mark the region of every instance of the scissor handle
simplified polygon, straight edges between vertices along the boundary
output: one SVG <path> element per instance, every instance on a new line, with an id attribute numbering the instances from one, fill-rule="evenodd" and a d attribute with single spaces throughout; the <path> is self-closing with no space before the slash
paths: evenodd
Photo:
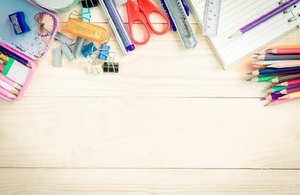
<path id="1" fill-rule="evenodd" d="M 143 45 L 147 43 L 150 39 L 150 31 L 145 20 L 141 14 L 138 8 L 132 0 L 129 0 L 126 4 L 127 13 L 128 17 L 129 33 L 133 42 L 138 45 Z M 144 27 L 146 34 L 145 40 L 139 41 L 134 37 L 133 29 L 133 25 L 136 23 L 141 23 Z"/>
<path id="2" fill-rule="evenodd" d="M 148 24 L 153 32 L 158 35 L 162 35 L 167 33 L 170 29 L 171 24 L 170 23 L 169 19 L 165 13 L 163 12 L 156 6 L 148 0 L 137 0 L 137 1 L 139 5 L 139 9 L 143 12 L 144 16 L 147 21 Z M 150 15 L 152 14 L 155 13 L 161 16 L 166 22 L 166 28 L 165 28 L 161 31 L 156 30 L 153 25 L 150 19 Z"/>

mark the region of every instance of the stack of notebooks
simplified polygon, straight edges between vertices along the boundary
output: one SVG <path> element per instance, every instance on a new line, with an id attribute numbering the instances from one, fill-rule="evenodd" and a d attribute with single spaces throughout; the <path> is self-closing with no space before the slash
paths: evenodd
<path id="1" fill-rule="evenodd" d="M 247 57 L 250 57 L 254 52 L 262 49 L 278 38 L 297 28 L 299 24 L 297 17 L 299 17 L 300 9 L 300 3 L 295 3 L 297 4 L 286 11 L 276 15 L 242 35 L 234 38 L 228 38 L 240 28 L 256 19 L 263 14 L 278 7 L 281 2 L 277 0 L 263 0 L 259 1 L 243 0 L 236 1 L 230 0 L 222 0 L 218 29 L 218 34 L 215 36 L 206 36 L 211 45 L 222 64 L 225 69 L 239 62 Z M 203 29 L 203 23 L 206 0 L 187 0 L 188 5 L 189 5 L 194 16 L 202 29 Z"/>
<path id="2" fill-rule="evenodd" d="M 249 81 L 266 82 L 271 82 L 271 87 L 263 92 L 269 93 L 264 97 L 260 100 L 269 100 L 264 106 L 280 104 L 299 99 L 300 97 L 300 45 L 280 45 L 275 47 L 269 48 L 263 52 L 257 53 L 254 56 L 254 60 L 252 63 L 252 65 L 255 70 L 247 74 L 253 76 L 247 80 Z"/>

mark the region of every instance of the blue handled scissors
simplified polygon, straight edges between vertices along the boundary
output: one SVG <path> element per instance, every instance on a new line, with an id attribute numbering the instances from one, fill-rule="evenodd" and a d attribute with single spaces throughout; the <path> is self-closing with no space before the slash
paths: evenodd
<path id="1" fill-rule="evenodd" d="M 127 12 L 129 27 L 129 33 L 133 42 L 138 45 L 143 45 L 147 43 L 150 39 L 151 34 L 151 30 L 154 34 L 161 35 L 166 34 L 170 29 L 171 24 L 170 23 L 169 19 L 161 10 L 148 0 L 137 0 L 137 6 L 133 0 L 128 0 L 126 4 Z M 162 17 L 166 22 L 166 27 L 162 30 L 160 31 L 155 29 L 151 21 L 150 20 L 150 15 L 152 14 L 154 13 Z M 143 26 L 146 33 L 145 38 L 145 39 L 141 41 L 137 40 L 134 36 L 133 29 L 133 25 L 136 23 L 141 23 Z"/>

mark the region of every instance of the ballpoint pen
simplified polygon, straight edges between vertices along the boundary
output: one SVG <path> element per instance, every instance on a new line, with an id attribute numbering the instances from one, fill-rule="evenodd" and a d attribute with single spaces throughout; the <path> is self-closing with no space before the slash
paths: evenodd
<path id="1" fill-rule="evenodd" d="M 122 19 L 119 13 L 115 4 L 114 0 L 99 0 L 101 3 L 101 1 L 104 2 L 105 5 L 110 16 L 110 17 L 114 23 L 117 30 L 127 51 L 133 51 L 135 48 L 135 46 L 132 41 L 130 37 L 128 32 L 125 27 Z"/>
<path id="2" fill-rule="evenodd" d="M 101 7 L 105 15 L 106 16 L 112 30 L 114 34 L 118 44 L 124 56 L 128 53 L 126 48 L 120 35 L 119 31 L 118 31 L 114 22 L 110 15 L 106 6 L 104 2 L 105 1 L 99 0 L 100 7 Z"/>
<path id="3" fill-rule="evenodd" d="M 256 26 L 262 23 L 270 18 L 283 11 L 292 6 L 300 1 L 300 0 L 290 0 L 282 4 L 276 8 L 269 12 L 265 14 L 248 24 L 241 28 L 229 37 L 230 38 L 232 38 L 241 35 L 246 32 L 250 30 Z"/>

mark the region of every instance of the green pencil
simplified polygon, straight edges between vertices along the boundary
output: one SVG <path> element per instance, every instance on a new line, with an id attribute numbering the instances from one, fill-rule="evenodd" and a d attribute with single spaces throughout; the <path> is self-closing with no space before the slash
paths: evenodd
<path id="1" fill-rule="evenodd" d="M 273 93 L 278 92 L 284 89 L 288 88 L 288 86 L 272 86 L 271 88 L 263 91 L 265 93 Z"/>
<path id="2" fill-rule="evenodd" d="M 277 75 L 262 75 L 264 76 L 259 76 L 252 78 L 247 79 L 247 81 L 251 81 L 262 82 L 269 82 L 273 79 L 279 76 Z"/>

